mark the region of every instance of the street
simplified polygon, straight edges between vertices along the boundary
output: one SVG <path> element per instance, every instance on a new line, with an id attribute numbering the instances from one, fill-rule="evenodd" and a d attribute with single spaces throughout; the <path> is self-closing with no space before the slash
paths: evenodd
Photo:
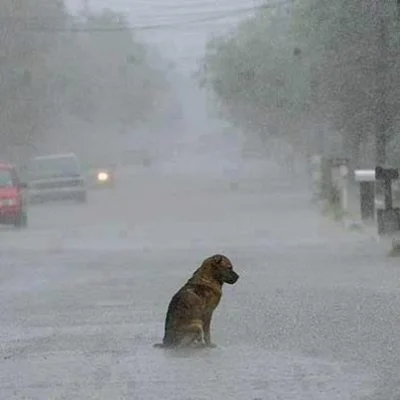
<path id="1" fill-rule="evenodd" d="M 300 182 L 284 181 L 276 177 L 241 181 L 238 191 L 231 191 L 225 180 L 137 172 L 121 176 L 114 190 L 91 190 L 88 204 L 49 204 L 30 207 L 29 229 L 20 231 L 6 227 L 0 228 L 0 300 L 1 304 L 0 345 L 0 399 L 127 399 L 160 400 L 289 399 L 298 400 L 395 399 L 400 386 L 399 360 L 400 336 L 398 328 L 400 303 L 399 287 L 400 271 L 398 260 L 386 258 L 384 250 L 364 234 L 345 232 L 309 207 L 309 194 Z M 215 253 L 223 253 L 231 259 L 240 278 L 235 286 L 224 286 L 224 295 L 212 322 L 212 335 L 217 349 L 171 352 L 151 347 L 162 339 L 165 314 L 169 299 L 205 258 Z"/>

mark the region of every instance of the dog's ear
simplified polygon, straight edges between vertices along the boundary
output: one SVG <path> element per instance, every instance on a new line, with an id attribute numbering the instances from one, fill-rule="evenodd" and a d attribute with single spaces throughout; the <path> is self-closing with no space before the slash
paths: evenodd
<path id="1" fill-rule="evenodd" d="M 223 256 L 218 254 L 217 254 L 213 256 L 213 262 L 216 264 L 220 264 L 222 262 L 223 258 Z"/>

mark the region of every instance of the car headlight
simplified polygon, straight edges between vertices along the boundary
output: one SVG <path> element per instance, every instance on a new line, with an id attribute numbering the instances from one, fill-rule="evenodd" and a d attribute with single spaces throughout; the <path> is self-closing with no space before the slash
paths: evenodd
<path id="1" fill-rule="evenodd" d="M 97 179 L 100 181 L 106 181 L 110 178 L 109 177 L 108 173 L 104 172 L 99 172 L 97 175 Z"/>
<path id="2" fill-rule="evenodd" d="M 12 198 L 8 199 L 4 199 L 0 200 L 0 205 L 5 206 L 12 206 L 16 205 L 17 202 L 16 199 Z"/>

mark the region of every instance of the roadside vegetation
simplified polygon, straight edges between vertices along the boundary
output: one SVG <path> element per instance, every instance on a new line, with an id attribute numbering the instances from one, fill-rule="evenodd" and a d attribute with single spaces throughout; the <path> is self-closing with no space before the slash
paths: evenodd
<path id="1" fill-rule="evenodd" d="M 215 38 L 208 43 L 207 53 L 202 65 L 201 84 L 206 86 L 218 97 L 221 113 L 246 132 L 249 143 L 263 144 L 266 150 L 274 138 L 282 139 L 306 156 L 315 153 L 333 153 L 348 157 L 354 165 L 374 162 L 375 133 L 378 128 L 389 139 L 387 149 L 389 162 L 400 165 L 400 30 L 395 0 L 383 2 L 382 17 L 380 21 L 375 5 L 379 3 L 372 0 L 303 0 L 287 2 L 280 0 L 260 8 L 254 17 L 247 20 L 228 36 Z M 382 53 L 383 49 L 386 63 L 382 64 Z M 382 40 L 386 42 L 382 50 Z"/>
<path id="2" fill-rule="evenodd" d="M 17 155 L 21 157 L 32 152 L 34 147 L 50 139 L 54 143 L 83 138 L 87 132 L 106 131 L 108 136 L 130 131 L 157 112 L 168 90 L 168 86 L 162 72 L 150 65 L 146 47 L 135 38 L 135 33 L 123 16 L 107 10 L 97 15 L 81 15 L 77 17 L 69 15 L 62 1 L 46 0 L 3 0 L 0 5 L 0 57 L 1 63 L 0 96 L 0 144 L 2 157 L 13 158 Z"/>

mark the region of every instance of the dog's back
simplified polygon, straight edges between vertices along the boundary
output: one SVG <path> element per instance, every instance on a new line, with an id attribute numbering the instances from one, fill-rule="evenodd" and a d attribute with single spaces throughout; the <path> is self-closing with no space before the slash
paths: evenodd
<path id="1" fill-rule="evenodd" d="M 174 347 L 178 345 L 179 341 L 177 337 L 173 326 L 177 316 L 179 315 L 179 310 L 181 306 L 182 300 L 181 302 L 182 290 L 185 288 L 182 288 L 173 296 L 169 304 L 165 320 L 165 324 L 163 342 L 155 345 L 155 347 Z"/>
<path id="2" fill-rule="evenodd" d="M 162 344 L 157 344 L 156 347 L 174 347 L 179 346 L 186 335 L 192 331 L 202 331 L 202 316 L 204 312 L 204 300 L 202 294 L 189 280 L 172 298 L 168 306 L 165 322 L 164 336 Z"/>

